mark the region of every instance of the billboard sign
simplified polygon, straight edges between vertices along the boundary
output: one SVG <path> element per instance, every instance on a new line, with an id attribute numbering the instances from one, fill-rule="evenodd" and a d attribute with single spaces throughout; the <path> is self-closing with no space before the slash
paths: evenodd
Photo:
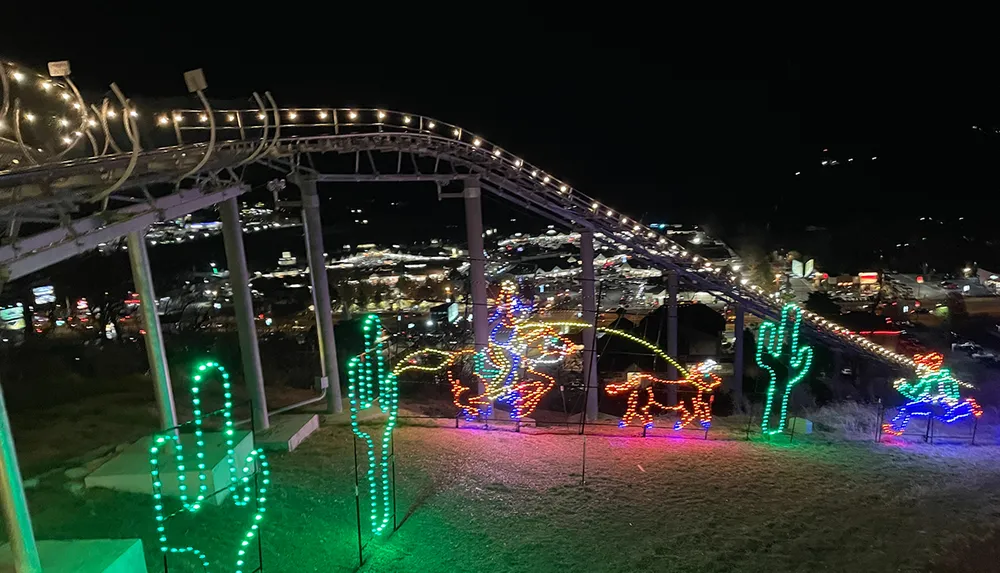
<path id="1" fill-rule="evenodd" d="M 34 297 L 34 303 L 38 305 L 50 304 L 55 302 L 54 289 L 53 285 L 45 285 L 47 286 L 36 287 L 31 289 Z"/>

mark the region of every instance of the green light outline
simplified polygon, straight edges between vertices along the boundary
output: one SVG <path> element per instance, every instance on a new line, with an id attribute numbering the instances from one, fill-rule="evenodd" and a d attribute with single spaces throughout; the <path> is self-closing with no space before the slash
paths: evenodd
<path id="1" fill-rule="evenodd" d="M 398 407 L 398 387 L 396 375 L 386 371 L 383 357 L 382 324 L 378 315 L 368 314 L 363 327 L 365 347 L 363 353 L 350 359 L 348 363 L 348 395 L 350 406 L 352 433 L 365 441 L 367 447 L 369 494 L 371 510 L 370 517 L 372 530 L 375 535 L 381 535 L 389 523 L 392 513 L 389 485 L 389 462 L 392 434 L 397 421 Z M 378 387 L 378 405 L 380 410 L 388 415 L 388 421 L 382 432 L 381 451 L 377 459 L 374 439 L 371 434 L 360 429 L 357 417 L 361 411 L 371 408 L 375 400 L 374 392 L 376 383 Z M 381 479 L 381 493 L 377 485 L 377 478 Z M 383 506 L 379 512 L 379 497 Z"/>
<path id="2" fill-rule="evenodd" d="M 765 320 L 759 327 L 755 358 L 758 366 L 768 372 L 769 382 L 765 406 L 761 421 L 762 434 L 773 435 L 783 432 L 786 424 L 788 403 L 792 389 L 803 379 L 810 369 L 813 356 L 813 348 L 805 345 L 799 346 L 799 338 L 803 316 L 802 309 L 793 304 L 787 304 L 781 309 L 780 324 Z M 780 361 L 787 337 L 789 341 L 788 366 L 789 373 L 795 372 L 786 382 L 781 401 L 780 416 L 776 429 L 770 421 L 777 385 L 777 374 L 773 367 L 763 360 L 765 349 L 774 361 Z M 791 337 L 787 334 L 789 317 L 791 317 Z"/>
<path id="3" fill-rule="evenodd" d="M 169 443 L 174 447 L 182 511 L 196 513 L 203 508 L 203 503 L 208 492 L 202 424 L 204 418 L 221 412 L 224 419 L 228 462 L 230 477 L 230 496 L 236 506 L 247 506 L 251 503 L 253 488 L 250 479 L 253 474 L 250 469 L 253 464 L 259 466 L 263 483 L 257 490 L 257 506 L 250 528 L 246 530 L 237 554 L 235 573 L 243 573 L 244 557 L 251 539 L 256 535 L 265 512 L 266 495 L 270 481 L 270 469 L 266 457 L 259 448 L 252 450 L 245 460 L 246 464 L 237 471 L 235 458 L 231 384 L 225 368 L 216 362 L 209 360 L 197 365 L 191 375 L 192 383 L 191 389 L 194 420 L 181 426 L 193 423 L 195 427 L 195 456 L 198 461 L 199 479 L 198 494 L 194 503 L 189 503 L 185 474 L 186 468 L 183 448 L 177 433 L 173 430 L 152 435 L 153 443 L 149 449 L 150 474 L 153 481 L 154 513 L 161 553 L 183 554 L 190 553 L 200 560 L 204 568 L 211 566 L 206 554 L 193 546 L 170 548 L 165 524 L 170 517 L 164 514 L 162 483 L 159 476 L 159 452 Z M 201 391 L 205 379 L 213 370 L 221 375 L 224 394 L 224 406 L 219 410 L 205 414 L 201 410 Z M 243 496 L 236 492 L 241 483 L 243 487 Z"/>

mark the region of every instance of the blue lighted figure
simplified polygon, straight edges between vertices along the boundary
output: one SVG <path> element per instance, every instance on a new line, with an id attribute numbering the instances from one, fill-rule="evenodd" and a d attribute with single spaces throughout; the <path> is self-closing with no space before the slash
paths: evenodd
<path id="1" fill-rule="evenodd" d="M 901 407 L 891 421 L 883 424 L 883 431 L 891 435 L 899 436 L 903 433 L 912 417 L 931 417 L 945 424 L 949 424 L 971 417 L 978 417 L 982 415 L 982 409 L 973 397 L 962 399 L 960 393 L 961 382 L 954 378 L 948 369 L 942 369 L 943 356 L 937 352 L 924 355 L 919 354 L 913 357 L 917 365 L 918 379 L 913 384 L 901 378 L 894 383 L 894 387 L 911 401 Z"/>

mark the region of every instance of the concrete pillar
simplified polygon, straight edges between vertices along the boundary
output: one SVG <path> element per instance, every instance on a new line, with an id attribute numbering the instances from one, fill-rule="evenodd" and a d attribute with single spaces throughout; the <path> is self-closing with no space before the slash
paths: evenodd
<path id="1" fill-rule="evenodd" d="M 672 270 L 668 272 L 668 276 L 667 354 L 676 361 L 677 360 L 678 350 L 678 326 L 677 322 L 678 314 L 677 304 L 678 286 L 678 277 L 676 271 Z M 672 406 L 677 404 L 677 396 L 676 385 L 668 385 L 667 397 L 668 405 Z M 668 369 L 668 379 L 675 380 L 678 378 L 677 368 L 671 365 Z"/>
<path id="2" fill-rule="evenodd" d="M 12 434 L 2 390 L 0 390 L 0 500 L 13 557 L 15 573 L 43 573 L 34 536 Z"/>
<path id="3" fill-rule="evenodd" d="M 582 321 L 590 325 L 595 325 L 597 313 L 597 303 L 595 291 L 596 283 L 595 271 L 593 263 L 594 255 L 593 231 L 582 231 L 580 242 L 580 251 L 582 266 Z M 586 420 L 592 422 L 597 420 L 599 409 L 599 383 L 597 365 L 596 340 L 596 329 L 592 326 L 585 329 L 582 334 L 584 347 L 583 354 L 583 381 L 587 389 Z"/>
<path id="4" fill-rule="evenodd" d="M 470 283 L 471 287 L 474 341 L 476 352 L 487 349 L 489 339 L 487 287 L 487 280 L 485 274 L 486 258 L 484 248 L 481 191 L 479 180 L 466 180 L 464 192 L 468 248 L 470 265 Z M 481 386 L 480 393 L 485 390 Z"/>
<path id="5" fill-rule="evenodd" d="M 300 180 L 299 185 L 301 190 L 302 208 L 302 216 L 305 233 L 317 328 L 318 343 L 323 376 L 327 379 L 327 413 L 341 413 L 343 408 L 337 352 L 334 331 L 333 314 L 325 260 L 319 197 L 316 182 L 311 180 Z"/>
<path id="6" fill-rule="evenodd" d="M 745 314 L 743 305 L 736 303 L 735 308 L 734 331 L 735 336 L 734 343 L 734 380 L 732 389 L 734 401 L 738 407 L 741 406 L 743 394 L 744 360 L 744 346 Z"/>
<path id="7" fill-rule="evenodd" d="M 136 231 L 128 234 L 126 240 L 134 285 L 139 298 L 143 327 L 145 331 L 144 339 L 149 367 L 153 379 L 156 400 L 160 418 L 160 429 L 175 428 L 178 424 L 168 365 L 160 322 L 156 307 L 157 300 L 154 291 L 150 263 L 143 232 Z"/>
<path id="8" fill-rule="evenodd" d="M 237 199 L 233 197 L 220 203 L 219 208 L 223 226 L 223 236 L 238 332 L 244 377 L 251 400 L 255 430 L 259 431 L 269 429 L 269 421 L 254 313 L 249 285 L 250 279 L 246 261 L 242 230 Z"/>

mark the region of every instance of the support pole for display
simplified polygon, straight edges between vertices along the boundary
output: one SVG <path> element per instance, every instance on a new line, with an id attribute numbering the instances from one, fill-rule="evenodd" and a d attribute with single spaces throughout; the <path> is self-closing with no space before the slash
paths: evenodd
<path id="1" fill-rule="evenodd" d="M 743 305 L 737 303 L 735 306 L 734 329 L 734 378 L 732 390 L 734 402 L 738 407 L 742 405 L 743 393 L 744 363 L 744 345 L 745 315 Z"/>
<path id="2" fill-rule="evenodd" d="M 580 249 L 582 268 L 582 322 L 592 325 L 596 324 L 597 306 L 595 291 L 595 284 L 596 280 L 593 261 L 594 257 L 593 231 L 582 231 L 580 241 Z M 586 415 L 587 421 L 593 422 L 597 420 L 599 410 L 598 405 L 599 392 L 598 385 L 596 343 L 596 328 L 589 326 L 582 331 L 583 346 L 583 379 L 587 392 Z"/>
<path id="3" fill-rule="evenodd" d="M 363 566 L 363 549 L 361 524 L 360 501 L 360 494 L 357 445 L 357 437 L 352 434 L 352 439 L 354 450 L 355 487 L 356 509 L 357 537 L 357 542 L 359 562 L 359 567 Z"/>
<path id="4" fill-rule="evenodd" d="M 140 309 L 145 332 L 144 340 L 150 372 L 154 383 L 154 391 L 160 420 L 160 429 L 164 430 L 178 426 L 174 400 L 160 321 L 156 308 L 156 301 L 149 259 L 143 232 L 135 231 L 128 234 L 126 239 L 133 281 L 140 303 Z"/>
<path id="5" fill-rule="evenodd" d="M 678 276 L 676 271 L 672 270 L 668 273 L 668 320 L 667 324 L 668 328 L 667 337 L 667 354 L 675 359 L 678 355 L 678 311 L 677 307 L 678 285 Z M 671 384 L 667 390 L 667 402 L 668 406 L 677 406 L 677 395 L 676 386 Z M 678 373 L 676 367 L 670 365 L 668 369 L 668 378 L 675 381 L 678 377 Z"/>
<path id="6" fill-rule="evenodd" d="M 333 314 L 326 267 L 320 210 L 320 203 L 316 182 L 312 180 L 300 180 L 299 184 L 302 196 L 302 214 L 307 246 L 307 253 L 311 279 L 319 349 L 323 375 L 327 381 L 327 413 L 339 413 L 343 411 L 343 405 L 333 321 Z"/>
<path id="7" fill-rule="evenodd" d="M 469 179 L 464 182 L 464 198 L 469 259 L 470 265 L 470 287 L 472 298 L 474 345 L 476 352 L 484 351 L 488 346 L 489 336 L 488 317 L 487 282 L 485 271 L 486 259 L 484 246 L 483 233 L 481 187 L 478 180 Z M 480 381 L 478 392 L 483 393 L 485 389 Z"/>
<path id="8" fill-rule="evenodd" d="M 14 573 L 43 573 L 34 536 L 12 434 L 2 390 L 0 390 L 0 500 L 14 562 Z"/>
<path id="9" fill-rule="evenodd" d="M 237 199 L 234 197 L 221 202 L 219 206 L 223 229 L 223 237 L 238 333 L 244 378 L 251 401 L 254 428 L 265 431 L 270 427 L 258 341 L 251 294 L 249 285 L 250 279 L 247 265 Z"/>

